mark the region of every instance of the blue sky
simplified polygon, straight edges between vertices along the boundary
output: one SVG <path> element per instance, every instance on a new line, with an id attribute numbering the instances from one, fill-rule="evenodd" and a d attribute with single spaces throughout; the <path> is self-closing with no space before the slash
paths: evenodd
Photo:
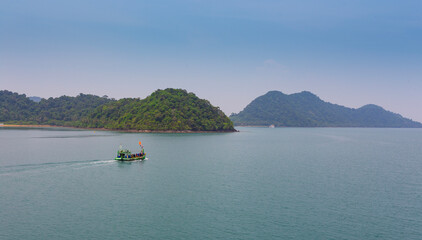
<path id="1" fill-rule="evenodd" d="M 270 90 L 277 90 L 287 93 L 310 91 L 327 101 L 354 108 L 370 103 L 376 104 L 415 120 L 422 121 L 422 1 L 360 0 L 283 1 L 267 0 L 256 1 L 246 0 L 205 1 L 201 0 L 107 1 L 50 1 L 2 0 L 0 4 L 0 88 L 41 97 L 68 95 L 74 96 L 82 92 L 119 98 L 126 97 L 145 97 L 155 90 L 170 87 L 185 89 L 209 100 L 228 114 L 242 110 L 250 101 Z"/>

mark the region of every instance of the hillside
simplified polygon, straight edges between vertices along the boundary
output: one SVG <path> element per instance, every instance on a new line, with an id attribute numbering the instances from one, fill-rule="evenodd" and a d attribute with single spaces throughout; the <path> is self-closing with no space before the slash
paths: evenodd
<path id="1" fill-rule="evenodd" d="M 0 92 L 0 122 L 13 121 L 21 120 L 26 119 L 30 119 L 34 115 L 36 107 L 36 103 L 31 100 L 24 95 L 22 95 L 5 90 Z"/>
<path id="2" fill-rule="evenodd" d="M 126 98 L 117 101 L 92 95 L 81 94 L 76 97 L 63 96 L 56 98 L 43 99 L 39 102 L 35 102 L 23 94 L 14 93 L 6 90 L 0 92 L 0 122 L 20 124 L 43 124 L 50 125 L 127 130 L 190 131 L 235 131 L 231 120 L 217 107 L 212 106 L 207 100 L 199 99 L 195 94 L 179 89 L 167 89 L 165 90 L 158 90 L 145 99 Z"/>
<path id="3" fill-rule="evenodd" d="M 233 124 L 229 118 L 217 107 L 212 106 L 207 100 L 199 99 L 195 94 L 179 89 L 167 89 L 163 90 L 157 90 L 145 99 L 124 99 L 104 105 L 98 108 L 81 122 L 83 127 L 87 127 L 128 130 L 128 129 L 141 130 L 159 130 L 157 131 L 169 130 L 184 131 L 182 130 L 201 131 L 234 131 Z"/>
<path id="4" fill-rule="evenodd" d="M 266 94 L 255 99 L 240 112 L 229 116 L 235 125 L 254 125 L 258 126 L 275 124 L 275 126 L 298 127 L 407 127 L 411 128 L 418 127 L 422 127 L 422 124 L 403 117 L 400 115 L 387 111 L 380 107 L 375 105 L 367 105 L 358 109 L 354 109 L 326 102 L 322 100 L 312 93 L 306 91 L 289 95 L 284 94 L 278 91 L 271 91 Z"/>
<path id="5" fill-rule="evenodd" d="M 42 99 L 38 102 L 33 101 L 24 94 L 19 94 L 5 90 L 0 92 L 0 122 L 11 122 L 25 124 L 44 124 L 64 126 L 74 126 L 78 125 L 80 120 L 99 106 L 112 101 L 109 99 L 87 94 L 81 94 L 75 97 L 63 96 L 56 98 Z"/>

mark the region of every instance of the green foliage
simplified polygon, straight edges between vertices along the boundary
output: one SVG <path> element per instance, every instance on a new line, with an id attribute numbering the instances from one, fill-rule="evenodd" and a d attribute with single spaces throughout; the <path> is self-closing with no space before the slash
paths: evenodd
<path id="1" fill-rule="evenodd" d="M 35 102 L 26 97 L 24 94 L 21 95 L 4 90 L 6 91 L 0 91 L 0 122 L 11 122 L 25 124 L 45 124 L 63 126 L 76 126 L 80 125 L 80 119 L 86 116 L 97 107 L 111 101 L 111 100 L 92 95 L 81 94 L 76 97 L 72 97 L 64 96 L 57 98 L 42 99 L 40 102 Z"/>
<path id="2" fill-rule="evenodd" d="M 266 94 L 255 99 L 239 113 L 229 116 L 235 125 L 271 125 L 293 127 L 422 127 L 422 124 L 403 117 L 397 114 L 387 111 L 376 105 L 367 105 L 358 109 L 352 109 L 322 101 L 322 100 L 315 95 L 309 92 L 304 92 L 288 95 L 282 93 L 277 91 L 271 91 Z"/>
<path id="3" fill-rule="evenodd" d="M 207 100 L 199 99 L 195 94 L 179 89 L 167 89 L 165 90 L 158 90 L 145 99 L 123 99 L 116 101 L 103 97 L 81 94 L 76 97 L 63 96 L 58 98 L 43 99 L 38 103 L 30 100 L 25 95 L 21 95 L 7 91 L 0 91 L 0 122 L 6 122 L 22 124 L 46 124 L 51 125 L 129 130 L 171 130 L 180 131 L 184 130 L 201 131 L 234 131 L 233 123 L 219 108 L 211 105 Z"/>
<path id="4" fill-rule="evenodd" d="M 89 127 L 126 130 L 132 129 L 141 130 L 172 130 L 179 131 L 183 130 L 202 131 L 234 131 L 233 124 L 227 116 L 217 107 L 212 106 L 208 101 L 200 99 L 194 94 L 180 89 L 166 89 L 164 90 L 157 90 L 148 97 L 142 100 L 138 99 L 124 99 L 101 106 L 83 120 L 81 125 L 85 127 Z"/>
<path id="5" fill-rule="evenodd" d="M 26 97 L 26 95 L 21 95 L 6 90 L 4 91 L 0 91 L 0 122 L 13 121 L 28 119 L 32 117 L 35 111 L 37 104 L 31 100 Z"/>

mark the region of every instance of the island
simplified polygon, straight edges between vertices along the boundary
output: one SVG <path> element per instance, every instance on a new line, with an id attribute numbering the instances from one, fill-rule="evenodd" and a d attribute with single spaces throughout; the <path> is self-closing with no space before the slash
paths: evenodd
<path id="1" fill-rule="evenodd" d="M 232 132 L 236 131 L 231 120 L 217 107 L 213 106 L 208 100 L 200 99 L 193 93 L 189 93 L 185 90 L 169 88 L 164 90 L 157 90 L 144 99 L 136 98 L 126 98 L 118 100 L 110 99 L 106 96 L 101 97 L 88 94 L 80 94 L 75 97 L 64 96 L 56 98 L 41 99 L 37 102 L 30 99 L 24 94 L 20 94 L 4 90 L 0 92 L 0 122 L 6 124 L 34 126 L 56 126 L 86 128 L 114 130 L 148 132 Z"/>
<path id="2" fill-rule="evenodd" d="M 229 116 L 236 126 L 260 126 L 291 127 L 375 127 L 398 128 L 421 128 L 422 124 L 407 118 L 405 118 L 398 114 L 386 110 L 379 106 L 373 104 L 369 104 L 357 109 L 342 106 L 323 101 L 319 97 L 312 93 L 307 91 L 291 94 L 285 94 L 279 91 L 268 91 L 270 92 L 256 98 L 241 111 L 236 114 Z"/>

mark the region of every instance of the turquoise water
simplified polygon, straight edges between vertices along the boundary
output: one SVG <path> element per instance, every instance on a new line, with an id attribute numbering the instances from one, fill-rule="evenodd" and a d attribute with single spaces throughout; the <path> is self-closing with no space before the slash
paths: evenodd
<path id="1" fill-rule="evenodd" d="M 0 239 L 422 239 L 422 129 L 284 128 L 239 128 L 239 133 L 187 134 L 145 134 L 59 129 L 0 129 Z M 121 163 L 113 160 L 120 143 L 135 151 L 140 140 L 145 145 L 148 161 Z"/>

